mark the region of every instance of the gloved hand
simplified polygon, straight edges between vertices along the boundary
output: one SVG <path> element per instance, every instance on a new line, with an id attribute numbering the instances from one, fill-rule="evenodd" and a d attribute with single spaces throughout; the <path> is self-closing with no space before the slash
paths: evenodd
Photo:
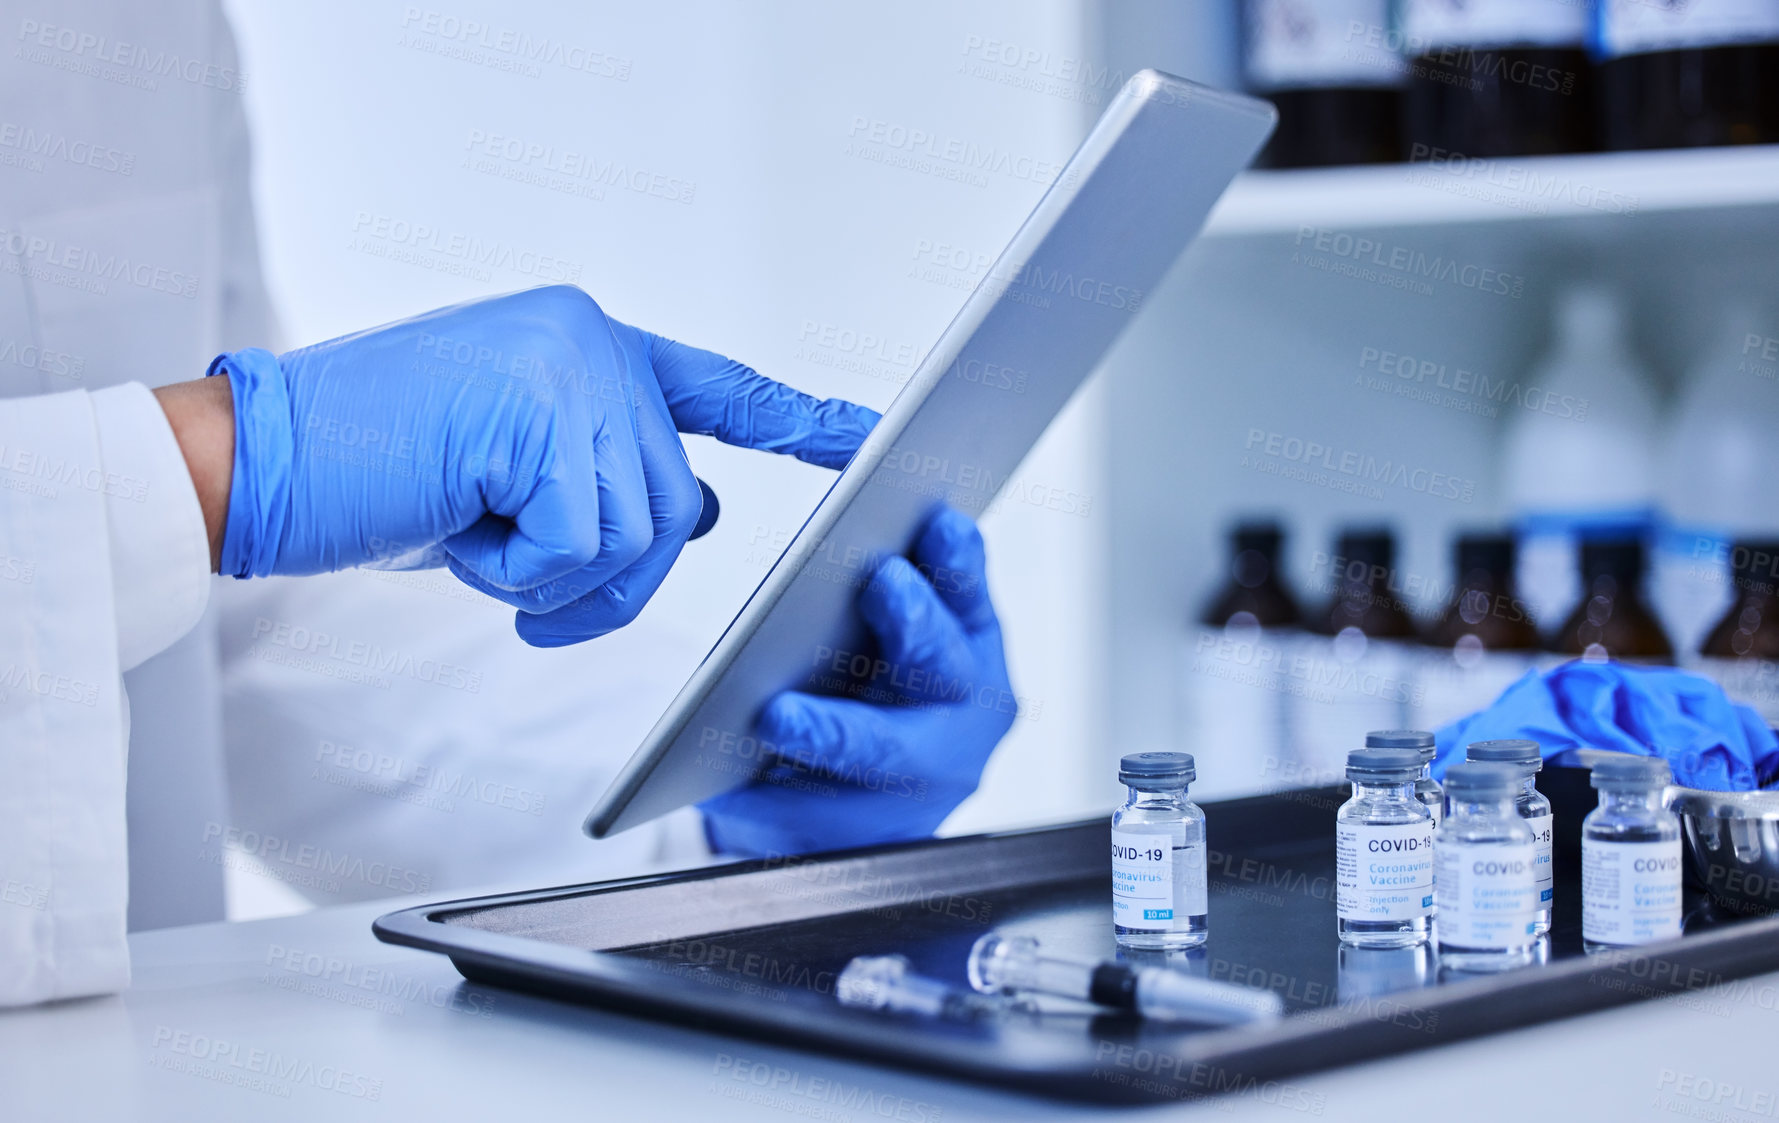
<path id="1" fill-rule="evenodd" d="M 880 644 L 878 653 L 824 652 L 823 659 L 850 696 L 821 696 L 789 690 L 772 699 L 757 722 L 756 735 L 775 752 L 778 762 L 753 784 L 701 803 L 708 838 L 717 851 L 753 856 L 812 852 L 930 836 L 945 817 L 975 789 L 993 748 L 1010 728 L 1018 708 L 1007 677 L 1001 631 L 987 592 L 983 541 L 972 520 L 953 508 L 938 508 L 918 538 L 913 563 L 897 555 L 882 562 L 858 598 L 859 611 Z"/>
<path id="2" fill-rule="evenodd" d="M 256 348 L 219 356 L 208 373 L 228 375 L 233 390 L 236 425 L 234 471 L 220 570 L 238 577 L 331 571 L 439 544 L 458 578 L 518 608 L 517 631 L 529 643 L 551 647 L 598 636 L 631 622 L 658 587 L 699 518 L 702 496 L 676 432 L 708 434 L 728 443 L 788 454 L 821 466 L 843 467 L 878 416 L 844 400 L 815 400 L 733 361 L 618 323 L 575 286 L 553 286 L 469 302 L 274 357 Z"/>
<path id="3" fill-rule="evenodd" d="M 1779 777 L 1779 739 L 1753 709 L 1732 702 L 1713 680 L 1678 669 L 1576 659 L 1543 673 L 1531 670 L 1485 709 L 1438 730 L 1435 775 L 1442 776 L 1447 765 L 1462 760 L 1470 742 L 1517 737 L 1537 741 L 1548 760 L 1574 748 L 1591 748 L 1662 757 L 1668 761 L 1676 784 L 1709 790 L 1750 791 Z"/>

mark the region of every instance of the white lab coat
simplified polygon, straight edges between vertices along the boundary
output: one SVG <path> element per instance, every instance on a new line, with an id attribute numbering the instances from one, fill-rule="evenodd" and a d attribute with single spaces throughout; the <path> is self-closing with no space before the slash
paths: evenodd
<path id="1" fill-rule="evenodd" d="M 0 402 L 0 776 L 0 1006 L 109 991 L 127 984 L 125 826 L 125 793 L 128 711 L 119 676 L 184 635 L 202 616 L 210 585 L 208 540 L 194 490 L 167 421 L 146 386 L 130 384 L 93 393 L 78 391 Z"/>
<path id="2" fill-rule="evenodd" d="M 232 40 L 216 3 L 129 4 L 110 0 L 61 0 L 50 6 L 0 0 L 9 46 L 0 59 L 0 372 L 1 439 L 10 449 L 0 504 L 0 666 L 9 677 L 0 716 L 0 1001 L 14 1002 L 112 989 L 127 977 L 123 925 L 221 917 L 222 871 L 199 855 L 200 824 L 225 814 L 213 629 L 194 628 L 209 585 L 207 549 L 192 571 L 190 485 L 158 407 L 141 387 L 195 377 L 217 350 L 265 339 L 269 326 L 247 193 L 246 130 Z M 138 460 L 153 470 L 124 472 L 150 481 L 139 499 L 123 499 L 109 478 Z M 158 601 L 173 612 L 146 618 L 138 606 Z M 185 547 L 175 551 L 163 531 L 182 527 Z M 124 671 L 136 695 L 131 709 L 118 685 Z"/>

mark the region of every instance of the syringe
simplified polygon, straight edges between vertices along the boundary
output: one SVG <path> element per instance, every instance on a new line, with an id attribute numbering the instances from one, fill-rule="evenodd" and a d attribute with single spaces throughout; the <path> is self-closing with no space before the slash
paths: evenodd
<path id="1" fill-rule="evenodd" d="M 1027 991 L 1079 999 L 1159 1020 L 1224 1025 L 1277 1018 L 1283 1014 L 1283 1002 L 1272 992 L 1201 978 L 1164 967 L 1134 965 L 1117 961 L 1041 954 L 1036 938 L 991 932 L 976 940 L 968 960 L 968 977 L 973 988 L 984 993 L 1010 993 Z"/>
<path id="2" fill-rule="evenodd" d="M 962 1021 L 1003 1014 L 1022 1007 L 1003 996 L 977 994 L 913 972 L 909 960 L 903 955 L 857 956 L 844 968 L 837 980 L 836 996 L 843 1005 Z"/>

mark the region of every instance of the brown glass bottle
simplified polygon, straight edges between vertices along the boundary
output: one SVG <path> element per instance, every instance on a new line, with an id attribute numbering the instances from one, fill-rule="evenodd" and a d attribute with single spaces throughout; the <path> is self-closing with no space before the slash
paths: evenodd
<path id="1" fill-rule="evenodd" d="M 1348 529 L 1337 538 L 1335 553 L 1325 577 L 1333 584 L 1330 603 L 1309 621 L 1309 630 L 1326 635 L 1336 635 L 1348 628 L 1355 628 L 1369 638 L 1415 638 L 1417 631 L 1413 620 L 1397 591 L 1394 566 L 1396 546 L 1392 532 L 1385 528 Z"/>
<path id="2" fill-rule="evenodd" d="M 1292 627 L 1302 622 L 1300 610 L 1279 576 L 1279 561 L 1284 531 L 1274 522 L 1244 522 L 1233 527 L 1229 535 L 1230 551 L 1229 580 L 1210 601 L 1201 617 L 1201 623 L 1211 627 L 1224 627 L 1233 622 L 1243 622 L 1266 628 Z"/>
<path id="3" fill-rule="evenodd" d="M 1536 626 L 1526 605 L 1516 595 L 1514 581 L 1516 549 L 1513 537 L 1502 534 L 1470 534 L 1461 536 L 1454 545 L 1455 580 L 1452 597 L 1438 620 L 1423 637 L 1429 646 L 1449 648 L 1469 642 L 1484 651 L 1528 651 L 1540 648 Z"/>
<path id="4" fill-rule="evenodd" d="M 1400 160 L 1403 146 L 1399 123 L 1402 112 L 1402 92 L 1389 88 L 1318 88 L 1269 91 L 1265 95 L 1280 112 L 1277 127 L 1258 161 L 1261 166 L 1279 169 L 1386 163 Z"/>
<path id="5" fill-rule="evenodd" d="M 1580 551 L 1581 601 L 1548 643 L 1550 650 L 1567 655 L 1600 657 L 1647 662 L 1672 662 L 1674 649 L 1656 617 L 1643 601 L 1641 589 L 1645 566 L 1644 548 L 1640 540 L 1583 542 Z"/>
<path id="6" fill-rule="evenodd" d="M 1779 143 L 1779 43 L 1751 43 L 1631 54 L 1601 62 L 1596 70 L 1600 146 L 1608 150 L 1644 149 Z"/>
<path id="7" fill-rule="evenodd" d="M 1731 555 L 1732 579 L 1736 589 L 1736 598 L 1724 616 L 1708 633 L 1701 645 L 1700 654 L 1709 657 L 1779 661 L 1779 540 L 1744 540 L 1734 543 Z"/>
<path id="8" fill-rule="evenodd" d="M 1593 68 L 1580 44 L 1570 47 L 1449 48 L 1429 51 L 1411 60 L 1409 81 L 1403 97 L 1405 157 L 1411 160 L 1448 160 L 1458 156 L 1478 158 L 1557 154 L 1593 150 L 1595 125 Z"/>
<path id="9" fill-rule="evenodd" d="M 1402 63 L 1390 35 L 1390 0 L 1244 0 L 1245 72 L 1250 90 L 1273 101 L 1280 119 L 1258 163 L 1268 168 L 1295 168 L 1392 162 L 1400 158 L 1400 134 Z"/>

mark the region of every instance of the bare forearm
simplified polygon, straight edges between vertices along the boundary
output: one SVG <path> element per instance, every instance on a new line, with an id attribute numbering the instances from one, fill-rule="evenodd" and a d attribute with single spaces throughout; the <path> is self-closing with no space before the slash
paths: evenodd
<path id="1" fill-rule="evenodd" d="M 226 523 L 232 477 L 235 433 L 232 392 L 228 378 L 212 377 L 164 386 L 154 391 L 179 444 L 194 485 L 206 525 L 213 572 L 218 568 Z"/>

